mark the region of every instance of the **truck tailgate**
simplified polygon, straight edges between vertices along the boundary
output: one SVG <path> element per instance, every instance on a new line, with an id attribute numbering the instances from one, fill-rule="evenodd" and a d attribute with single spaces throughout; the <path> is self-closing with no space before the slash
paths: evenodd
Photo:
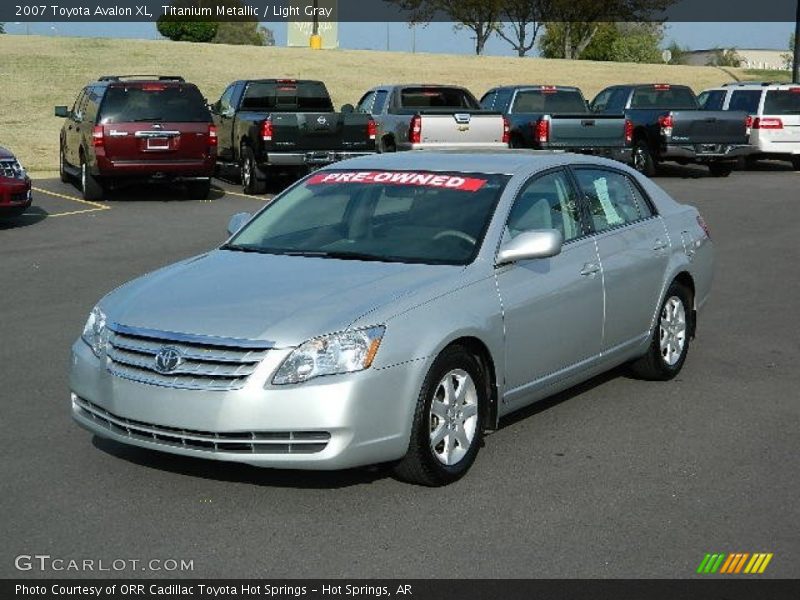
<path id="1" fill-rule="evenodd" d="M 566 148 L 585 147 L 625 147 L 625 118 L 621 116 L 591 115 L 551 115 L 550 120 L 550 134 L 549 147 L 562 147 Z"/>
<path id="2" fill-rule="evenodd" d="M 421 113 L 421 144 L 477 144 L 502 143 L 504 131 L 504 121 L 501 114 L 479 114 L 467 112 L 459 112 L 447 114 L 437 114 Z"/>
<path id="3" fill-rule="evenodd" d="M 672 141 L 678 143 L 703 144 L 732 144 L 741 145 L 749 143 L 746 124 L 747 116 L 744 112 L 728 111 L 698 111 L 692 110 L 686 111 L 672 111 L 673 121 Z"/>
<path id="4" fill-rule="evenodd" d="M 337 113 L 309 113 L 272 113 L 273 134 L 272 145 L 275 149 L 285 148 L 300 148 L 307 151 L 324 150 L 346 150 L 359 149 L 366 150 L 372 142 L 369 138 L 367 123 L 369 117 L 359 114 L 345 115 Z"/>

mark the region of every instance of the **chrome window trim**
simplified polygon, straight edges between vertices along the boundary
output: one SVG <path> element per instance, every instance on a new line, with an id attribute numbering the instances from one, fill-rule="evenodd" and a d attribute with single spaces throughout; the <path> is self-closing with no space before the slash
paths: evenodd
<path id="1" fill-rule="evenodd" d="M 170 342 L 181 342 L 242 349 L 267 350 L 276 349 L 275 342 L 257 340 L 199 335 L 156 330 L 127 326 L 115 322 L 107 325 L 110 330 L 116 333 L 125 334 Z"/>

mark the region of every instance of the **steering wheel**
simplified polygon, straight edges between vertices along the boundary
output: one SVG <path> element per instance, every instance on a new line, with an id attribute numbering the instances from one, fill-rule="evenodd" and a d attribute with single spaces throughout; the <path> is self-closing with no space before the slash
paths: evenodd
<path id="1" fill-rule="evenodd" d="M 433 239 L 438 240 L 444 237 L 455 237 L 462 240 L 467 242 L 472 245 L 474 245 L 478 242 L 475 238 L 464 232 L 451 229 L 442 231 L 436 234 Z"/>

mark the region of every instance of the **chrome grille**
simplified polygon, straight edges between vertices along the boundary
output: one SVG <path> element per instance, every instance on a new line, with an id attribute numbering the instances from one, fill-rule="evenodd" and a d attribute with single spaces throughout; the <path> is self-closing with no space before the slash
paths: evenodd
<path id="1" fill-rule="evenodd" d="M 15 159 L 0 159 L 0 176 L 15 179 L 24 179 L 25 173 L 18 161 Z"/>
<path id="2" fill-rule="evenodd" d="M 112 414 L 95 404 L 76 395 L 72 395 L 72 402 L 82 416 L 91 420 L 111 432 L 131 438 L 166 445 L 210 452 L 257 454 L 313 454 L 325 450 L 330 439 L 330 433 L 322 431 L 290 432 L 209 432 L 161 426 L 128 419 Z"/>
<path id="3" fill-rule="evenodd" d="M 107 347 L 108 369 L 112 375 L 145 384 L 183 389 L 218 391 L 241 389 L 270 349 L 264 343 L 192 336 L 179 336 L 112 325 Z M 157 369 L 156 355 L 166 347 L 177 350 L 181 356 L 180 364 L 168 372 Z"/>

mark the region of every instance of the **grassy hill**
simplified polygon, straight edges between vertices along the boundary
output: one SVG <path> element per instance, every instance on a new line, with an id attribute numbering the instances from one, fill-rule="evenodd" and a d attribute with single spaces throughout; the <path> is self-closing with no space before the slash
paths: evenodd
<path id="1" fill-rule="evenodd" d="M 579 85 L 589 98 L 607 84 L 636 81 L 660 81 L 687 84 L 698 90 L 732 79 L 726 72 L 708 67 L 645 65 L 507 57 L 484 57 L 432 54 L 408 54 L 371 51 L 317 51 L 272 47 L 265 48 L 157 41 L 1 35 L 0 40 L 0 82 L 0 143 L 14 150 L 30 171 L 54 171 L 57 167 L 57 144 L 61 120 L 53 117 L 53 106 L 57 104 L 71 105 L 82 85 L 103 74 L 148 73 L 181 75 L 196 83 L 210 100 L 216 100 L 227 83 L 235 79 L 277 76 L 320 79 L 326 82 L 337 106 L 347 102 L 355 104 L 366 89 L 379 83 L 410 82 L 452 83 L 464 85 L 479 96 L 493 85 L 516 83 Z"/>

